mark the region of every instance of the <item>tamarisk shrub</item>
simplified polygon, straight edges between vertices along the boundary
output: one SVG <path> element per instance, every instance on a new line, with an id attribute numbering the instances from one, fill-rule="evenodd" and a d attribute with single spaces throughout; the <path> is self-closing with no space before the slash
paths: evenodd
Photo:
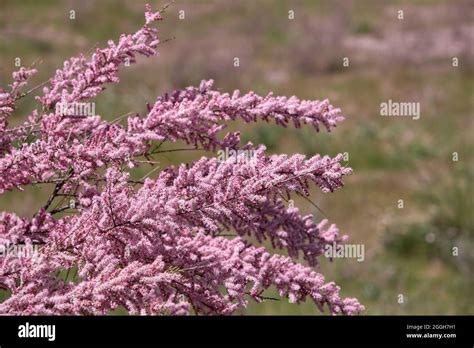
<path id="1" fill-rule="evenodd" d="M 316 223 L 312 215 L 302 216 L 297 208 L 287 206 L 285 200 L 295 194 L 307 196 L 312 182 L 324 192 L 330 192 L 342 186 L 342 177 L 352 172 L 340 164 L 342 157 L 267 155 L 263 145 L 241 144 L 239 132 L 223 132 L 226 122 L 240 119 L 247 123 L 261 121 L 272 122 L 284 127 L 291 123 L 298 128 L 307 123 L 319 131 L 321 126 L 330 131 L 343 119 L 341 112 L 327 101 L 306 101 L 293 97 L 259 96 L 252 92 L 241 95 L 238 90 L 229 95 L 212 89 L 213 81 L 204 81 L 197 87 L 191 87 L 158 97 L 144 115 L 138 115 L 110 123 L 97 115 L 78 117 L 57 112 L 59 103 L 70 105 L 89 101 L 103 91 L 105 83 L 119 83 L 119 67 L 126 62 L 134 63 L 136 55 L 153 56 L 158 54 L 158 30 L 151 25 L 163 17 L 147 5 L 144 26 L 133 35 L 122 35 L 117 42 L 109 41 L 107 48 L 97 49 L 90 58 L 83 55 L 67 60 L 36 98 L 39 107 L 31 113 L 23 124 L 10 128 L 7 123 L 20 99 L 31 92 L 21 92 L 36 69 L 23 68 L 14 73 L 11 87 L 0 90 L 0 194 L 30 185 L 53 187 L 48 202 L 28 220 L 6 211 L 0 214 L 0 287 L 9 294 L 0 305 L 0 314 L 25 315 L 101 315 L 122 307 L 132 314 L 230 314 L 247 305 L 249 300 L 264 301 L 263 291 L 274 285 L 281 296 L 296 304 L 310 298 L 321 311 L 327 310 L 332 314 L 357 314 L 365 309 L 355 298 L 340 298 L 339 287 L 314 270 L 326 245 L 346 241 L 336 227 L 325 220 Z M 204 150 L 211 154 L 192 163 L 161 169 L 156 179 L 132 180 L 130 169 L 145 163 L 157 166 L 156 156 L 163 152 L 161 144 L 185 142 L 189 148 Z M 249 149 L 255 154 L 252 161 L 217 160 L 215 151 Z M 275 249 L 285 249 L 289 256 L 272 254 L 259 244 L 268 239 Z M 19 245 L 35 249 L 35 253 L 22 255 L 18 252 L 6 252 Z M 230 231 L 236 235 L 232 239 L 222 235 Z M 306 265 L 293 261 L 302 256 Z"/>

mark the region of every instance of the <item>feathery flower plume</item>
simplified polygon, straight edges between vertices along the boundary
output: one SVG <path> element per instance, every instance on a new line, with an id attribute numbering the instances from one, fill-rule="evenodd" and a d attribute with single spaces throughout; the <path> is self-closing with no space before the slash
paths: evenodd
<path id="1" fill-rule="evenodd" d="M 53 185 L 52 193 L 43 206 L 29 219 L 7 212 L 0 213 L 0 270 L 0 289 L 9 290 L 10 295 L 0 305 L 0 314 L 19 315 L 103 315 L 120 307 L 132 314 L 146 315 L 231 314 L 240 308 L 245 308 L 250 300 L 261 302 L 265 300 L 264 291 L 273 285 L 282 297 L 296 304 L 310 299 L 318 309 L 334 314 L 353 315 L 365 310 L 356 298 L 341 298 L 339 286 L 325 279 L 315 268 L 326 246 L 345 242 L 348 236 L 340 235 L 337 227 L 326 220 L 319 221 L 312 215 L 302 215 L 297 207 L 286 207 L 286 200 L 295 195 L 309 196 L 311 185 L 319 187 L 324 194 L 343 186 L 342 178 L 352 170 L 341 165 L 342 156 L 268 155 L 263 145 L 241 144 L 239 132 L 224 132 L 226 124 L 240 119 L 247 123 L 265 121 L 284 127 L 310 125 L 318 132 L 322 126 L 330 132 L 343 118 L 340 109 L 333 107 L 328 100 L 301 100 L 296 97 L 233 93 L 223 93 L 212 89 L 212 80 L 158 97 L 144 115 L 137 114 L 127 117 L 125 126 L 97 115 L 81 117 L 66 116 L 57 110 L 59 103 L 70 104 L 93 100 L 110 83 L 119 83 L 119 66 L 135 62 L 136 55 L 157 56 L 158 30 L 152 24 L 162 19 L 160 11 L 154 12 L 147 4 L 144 25 L 133 35 L 121 35 L 117 42 L 109 41 L 106 48 L 98 49 L 89 57 L 82 55 L 69 59 L 44 86 L 42 94 L 35 98 L 41 108 L 33 111 L 22 125 L 9 128 L 7 119 L 15 112 L 15 103 L 22 98 L 21 89 L 37 70 L 22 68 L 14 74 L 10 90 L 0 89 L 0 194 L 30 185 Z M 156 167 L 155 157 L 160 156 L 162 144 L 183 141 L 191 148 L 206 151 L 207 155 L 191 163 L 166 168 Z M 143 163 L 150 164 L 161 170 L 155 179 L 134 180 L 128 170 Z M 242 157 L 220 160 L 214 152 L 228 149 L 253 151 L 252 161 Z M 273 254 L 262 245 L 268 239 L 277 253 L 282 249 L 288 256 Z M 22 255 L 18 251 L 20 246 L 34 249 L 34 253 Z M 302 256 L 304 263 L 296 262 Z"/>

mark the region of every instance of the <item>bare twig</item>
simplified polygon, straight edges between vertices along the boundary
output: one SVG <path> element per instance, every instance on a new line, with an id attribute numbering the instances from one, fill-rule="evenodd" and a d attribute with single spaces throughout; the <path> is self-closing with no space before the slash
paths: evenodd
<path id="1" fill-rule="evenodd" d="M 160 14 L 165 12 L 167 8 L 173 4 L 174 2 L 174 0 L 171 1 L 167 3 L 158 11 Z"/>

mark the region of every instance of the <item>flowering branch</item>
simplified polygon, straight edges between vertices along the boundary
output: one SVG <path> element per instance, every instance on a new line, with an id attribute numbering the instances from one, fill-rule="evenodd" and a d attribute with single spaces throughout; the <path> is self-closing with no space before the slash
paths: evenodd
<path id="1" fill-rule="evenodd" d="M 36 71 L 22 68 L 14 74 L 10 92 L 0 90 L 0 193 L 30 185 L 54 184 L 51 194 L 41 209 L 29 220 L 7 212 L 0 213 L 0 245 L 42 246 L 29 255 L 0 254 L 0 288 L 10 290 L 11 295 L 0 304 L 0 313 L 18 315 L 103 315 L 121 306 L 132 314 L 231 314 L 247 305 L 249 300 L 260 302 L 270 298 L 262 293 L 273 285 L 281 296 L 296 304 L 310 299 L 322 311 L 326 309 L 332 314 L 357 314 L 365 309 L 355 298 L 340 298 L 339 288 L 314 269 L 326 246 L 344 242 L 348 236 L 340 236 L 337 227 L 326 220 L 318 221 L 311 215 L 301 215 L 298 208 L 286 206 L 285 200 L 296 194 L 307 198 L 312 184 L 327 194 L 343 186 L 342 178 L 352 170 L 341 165 L 342 156 L 267 155 L 263 145 L 241 144 L 239 132 L 224 132 L 227 123 L 240 119 L 247 123 L 263 121 L 286 127 L 291 123 L 297 128 L 308 123 L 318 132 L 322 124 L 330 132 L 343 118 L 340 109 L 333 107 L 328 100 L 316 101 L 301 100 L 295 97 L 259 96 L 252 92 L 242 95 L 237 90 L 230 94 L 212 90 L 212 80 L 158 97 L 144 115 L 127 113 L 109 122 L 97 115 L 79 117 L 61 114 L 56 106 L 91 100 L 104 90 L 107 83 L 119 83 L 118 72 L 121 65 L 135 62 L 136 55 L 157 56 L 158 32 L 151 24 L 162 19 L 163 10 L 154 13 L 147 4 L 144 26 L 132 35 L 122 35 L 117 43 L 109 40 L 107 48 L 97 48 L 90 58 L 83 55 L 69 59 L 44 86 L 42 94 L 36 98 L 42 111 L 34 110 L 23 125 L 9 129 L 7 121 L 21 95 L 19 90 Z M 250 160 L 241 154 L 229 158 L 203 157 L 191 163 L 165 168 L 153 157 L 181 151 L 203 151 L 212 156 L 219 150 L 249 150 L 254 154 Z M 127 170 L 145 164 L 153 168 L 140 180 L 132 179 Z M 270 239 L 274 249 L 287 251 L 288 256 L 272 254 L 260 245 Z M 189 146 L 162 150 L 162 144 L 183 141 Z M 301 255 L 308 265 L 295 262 Z M 77 270 L 77 275 L 69 279 L 71 269 Z M 68 273 L 64 279 L 58 276 L 63 271 Z M 73 198 L 73 205 L 63 202 Z M 156 179 L 148 178 L 157 171 Z M 119 124 L 126 119 L 126 127 Z"/>

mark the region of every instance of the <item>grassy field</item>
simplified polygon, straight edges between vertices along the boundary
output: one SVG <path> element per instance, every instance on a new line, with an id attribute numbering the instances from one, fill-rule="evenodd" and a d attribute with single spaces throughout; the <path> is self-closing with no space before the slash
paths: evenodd
<path id="1" fill-rule="evenodd" d="M 367 308 L 367 314 L 474 314 L 474 236 L 473 199 L 474 33 L 472 1 L 249 1 L 177 1 L 168 9 L 160 26 L 161 39 L 175 38 L 161 45 L 161 57 L 145 60 L 122 71 L 120 85 L 111 86 L 96 100 L 96 112 L 109 120 L 131 111 L 144 112 L 145 104 L 164 92 L 198 83 L 202 79 L 214 78 L 216 88 L 229 91 L 236 89 L 317 99 L 328 98 L 345 113 L 347 119 L 334 132 L 317 134 L 311 129 L 282 129 L 266 124 L 251 125 L 235 124 L 230 129 L 241 129 L 246 141 L 265 144 L 271 153 L 346 154 L 355 174 L 347 178 L 343 189 L 331 194 L 323 194 L 314 188 L 312 199 L 342 231 L 350 236 L 350 242 L 365 245 L 365 258 L 362 263 L 350 258 L 321 263 L 321 272 L 341 286 L 343 295 L 357 297 Z M 33 83 L 40 83 L 49 78 L 66 58 L 91 49 L 124 32 L 132 32 L 141 25 L 144 5 L 139 1 L 0 1 L 0 85 L 7 85 L 17 57 L 27 66 L 38 60 L 40 70 Z M 29 216 L 44 203 L 52 188 L 45 186 L 23 192 L 13 191 L 0 196 L 0 210 L 14 211 L 22 216 Z M 283 301 L 268 301 L 261 304 L 250 304 L 247 314 L 318 314 L 313 304 L 294 305 Z M 389 100 L 403 102 L 420 102 L 421 117 L 417 120 L 407 117 L 381 117 L 380 104 Z M 159 158 L 163 166 L 196 159 L 198 155 L 192 152 Z M 33 97 L 27 97 L 11 124 L 20 123 L 34 104 Z M 326 217 L 305 201 L 295 199 L 302 210 L 321 218 Z M 71 10 L 75 10 L 75 20 L 69 19 Z M 156 8 L 166 3 L 152 1 Z M 344 57 L 349 59 L 349 66 L 343 66 Z M 294 11 L 294 19 L 288 19 L 289 11 Z M 453 256 L 453 248 L 459 248 L 458 256 Z M 239 67 L 234 66 L 234 58 L 239 58 Z M 458 66 L 453 66 L 453 58 L 457 58 Z M 404 18 L 398 19 L 400 9 Z"/>

